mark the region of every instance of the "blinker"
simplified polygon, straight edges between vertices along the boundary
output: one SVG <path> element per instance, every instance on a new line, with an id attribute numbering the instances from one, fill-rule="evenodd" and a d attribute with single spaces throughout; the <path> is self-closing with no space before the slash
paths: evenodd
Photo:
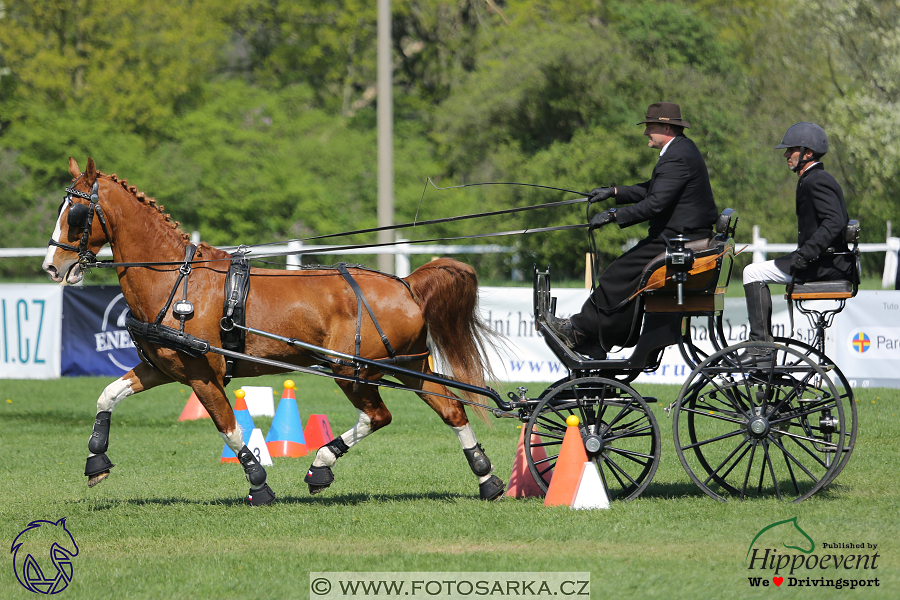
<path id="1" fill-rule="evenodd" d="M 70 207 L 67 219 L 67 222 L 70 228 L 76 228 L 83 229 L 88 227 L 89 209 L 85 204 L 75 203 Z"/>

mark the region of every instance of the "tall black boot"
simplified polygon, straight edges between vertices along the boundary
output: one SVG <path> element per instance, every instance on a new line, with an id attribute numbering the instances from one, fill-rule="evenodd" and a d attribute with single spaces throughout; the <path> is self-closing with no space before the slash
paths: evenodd
<path id="1" fill-rule="evenodd" d="M 747 341 L 766 342 L 773 342 L 771 321 L 772 313 L 772 303 L 770 290 L 766 282 L 754 282 L 744 285 L 750 330 Z M 740 364 L 747 366 L 766 366 L 772 363 L 772 352 L 761 349 L 750 348 L 739 357 Z"/>

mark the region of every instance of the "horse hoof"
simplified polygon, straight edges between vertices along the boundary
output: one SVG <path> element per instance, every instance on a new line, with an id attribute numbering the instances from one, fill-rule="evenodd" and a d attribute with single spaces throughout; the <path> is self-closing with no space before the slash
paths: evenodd
<path id="1" fill-rule="evenodd" d="M 492 501 L 501 498 L 505 488 L 504 482 L 495 475 L 492 475 L 479 486 L 480 492 L 480 496 L 482 500 Z"/>
<path id="2" fill-rule="evenodd" d="M 316 494 L 329 487 L 335 480 L 332 470 L 327 466 L 318 467 L 316 466 L 310 466 L 307 474 L 304 479 L 308 486 L 310 494 Z"/>
<path id="3" fill-rule="evenodd" d="M 310 484 L 308 486 L 309 492 L 312 496 L 328 488 L 329 486 L 327 485 L 317 486 Z"/>
<path id="4" fill-rule="evenodd" d="M 250 489 L 247 500 L 248 504 L 252 506 L 260 506 L 272 503 L 276 498 L 274 493 L 267 484 L 262 484 L 264 485 L 257 489 Z"/>
<path id="5" fill-rule="evenodd" d="M 91 488 L 95 486 L 101 482 L 105 479 L 111 474 L 108 470 L 101 473 L 89 477 L 88 482 L 88 487 Z"/>

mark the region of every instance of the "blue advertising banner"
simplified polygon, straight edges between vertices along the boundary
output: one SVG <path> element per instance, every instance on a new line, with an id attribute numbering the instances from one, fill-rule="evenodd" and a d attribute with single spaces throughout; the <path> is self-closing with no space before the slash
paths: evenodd
<path id="1" fill-rule="evenodd" d="M 124 324 L 124 316 L 128 308 L 120 289 L 112 286 L 64 287 L 61 350 L 61 376 L 101 375 L 121 376 L 138 364 L 140 360 Z"/>

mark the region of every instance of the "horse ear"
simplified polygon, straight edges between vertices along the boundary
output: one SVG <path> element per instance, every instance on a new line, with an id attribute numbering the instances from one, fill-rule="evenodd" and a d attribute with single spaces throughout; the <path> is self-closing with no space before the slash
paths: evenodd
<path id="1" fill-rule="evenodd" d="M 77 163 L 73 157 L 69 157 L 69 171 L 72 177 L 75 178 L 80 177 L 81 173 L 80 169 Z"/>
<path id="2" fill-rule="evenodd" d="M 85 172 L 86 182 L 88 185 L 92 185 L 97 178 L 98 174 L 95 163 L 92 158 L 89 157 Z"/>

